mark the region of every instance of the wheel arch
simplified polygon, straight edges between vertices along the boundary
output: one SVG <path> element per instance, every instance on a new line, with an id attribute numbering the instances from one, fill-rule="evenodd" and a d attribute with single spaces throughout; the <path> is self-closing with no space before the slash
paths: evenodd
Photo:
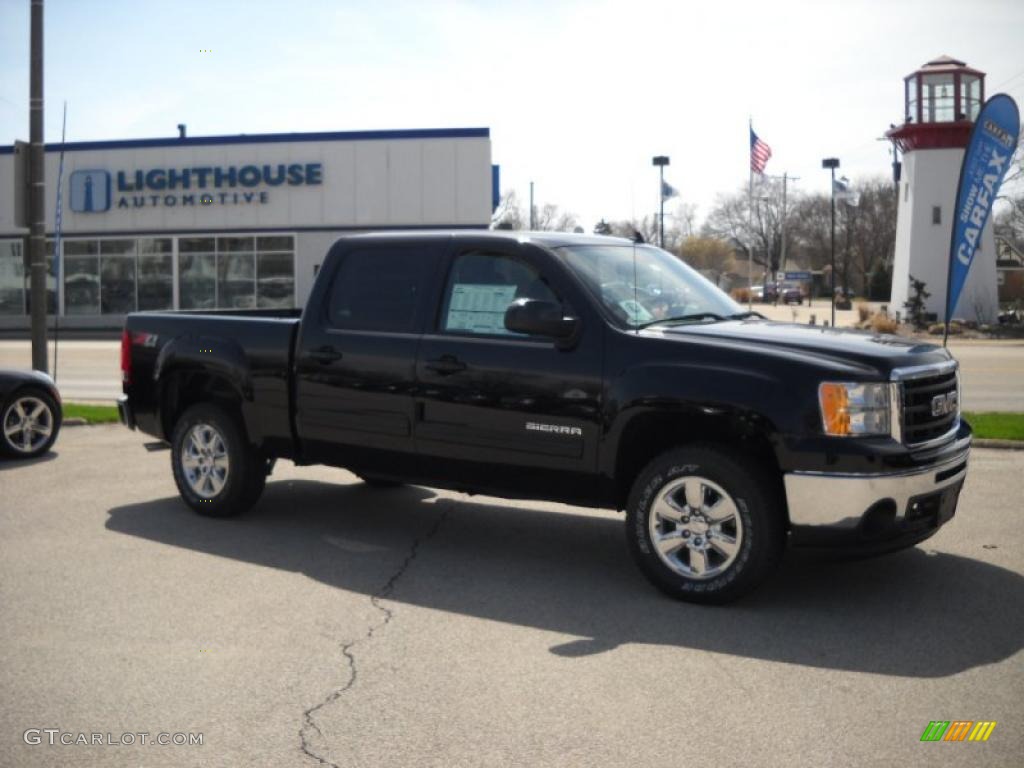
<path id="1" fill-rule="evenodd" d="M 683 408 L 667 412 L 661 408 L 637 410 L 623 425 L 619 433 L 615 458 L 612 465 L 614 502 L 618 509 L 625 508 L 633 482 L 647 464 L 665 452 L 690 445 L 703 445 L 720 448 L 734 455 L 739 454 L 759 467 L 781 501 L 785 500 L 784 485 L 776 454 L 777 433 L 769 420 L 754 412 L 735 408 L 704 407 L 700 408 Z"/>

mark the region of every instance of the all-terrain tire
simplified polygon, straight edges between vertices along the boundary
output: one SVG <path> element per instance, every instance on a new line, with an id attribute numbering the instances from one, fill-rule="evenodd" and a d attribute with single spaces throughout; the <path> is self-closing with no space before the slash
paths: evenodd
<path id="1" fill-rule="evenodd" d="M 697 603 L 719 604 L 735 600 L 761 584 L 778 564 L 785 546 L 785 525 L 781 502 L 767 474 L 753 459 L 710 445 L 696 445 L 674 449 L 655 458 L 641 471 L 633 485 L 627 505 L 626 530 L 629 549 L 644 575 L 659 589 L 675 598 Z"/>

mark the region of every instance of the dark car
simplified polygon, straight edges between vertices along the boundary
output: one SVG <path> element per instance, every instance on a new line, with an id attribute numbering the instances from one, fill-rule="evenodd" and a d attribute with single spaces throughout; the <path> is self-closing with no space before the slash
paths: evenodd
<path id="1" fill-rule="evenodd" d="M 780 289 L 779 298 L 785 304 L 802 304 L 804 299 L 804 292 L 800 285 L 795 283 L 783 283 Z"/>
<path id="2" fill-rule="evenodd" d="M 29 458 L 38 456 L 49 450 L 57 438 L 62 422 L 62 412 L 60 395 L 53 381 L 48 375 L 36 371 L 0 370 L 0 453 L 10 457 Z"/>
<path id="3" fill-rule="evenodd" d="M 952 518 L 967 469 L 972 430 L 960 417 L 958 364 L 943 347 L 910 339 L 767 321 L 736 303 L 681 260 L 657 248 L 616 238 L 550 233 L 461 232 L 352 234 L 330 248 L 303 309 L 129 314 L 122 337 L 124 396 L 119 402 L 121 420 L 171 446 L 171 470 L 183 500 L 200 514 L 225 517 L 243 512 L 257 502 L 276 458 L 343 467 L 373 484 L 405 483 L 513 498 L 549 500 L 625 511 L 627 546 L 643 572 L 660 590 L 695 603 L 735 599 L 765 579 L 790 543 L 888 552 L 924 541 Z"/>

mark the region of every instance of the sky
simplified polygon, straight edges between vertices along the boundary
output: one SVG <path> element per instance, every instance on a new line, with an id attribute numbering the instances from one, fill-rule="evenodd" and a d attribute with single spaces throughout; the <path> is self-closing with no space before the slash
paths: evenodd
<path id="1" fill-rule="evenodd" d="M 248 133 L 482 127 L 491 128 L 493 162 L 501 165 L 502 191 L 514 190 L 525 201 L 532 180 L 537 204 L 553 203 L 576 214 L 588 232 L 598 220 L 640 217 L 658 209 L 658 184 L 653 155 L 670 156 L 665 178 L 681 193 L 666 211 L 680 201 L 696 205 L 699 222 L 721 194 L 746 188 L 748 173 L 748 119 L 773 152 L 766 173 L 797 177 L 791 191 L 828 191 L 822 157 L 840 157 L 840 173 L 854 180 L 891 174 L 888 142 L 877 140 L 903 113 L 903 77 L 945 53 L 987 73 L 986 93 L 1005 91 L 1024 104 L 1023 0 L 880 0 L 740 2 L 617 0 L 491 2 L 483 0 L 229 2 L 181 0 L 45 0 L 45 141 L 60 141 L 62 102 L 68 101 L 67 141 L 177 136 L 176 124 L 187 123 L 189 136 Z M 29 0 L 0 0 L 0 143 L 29 138 Z"/>

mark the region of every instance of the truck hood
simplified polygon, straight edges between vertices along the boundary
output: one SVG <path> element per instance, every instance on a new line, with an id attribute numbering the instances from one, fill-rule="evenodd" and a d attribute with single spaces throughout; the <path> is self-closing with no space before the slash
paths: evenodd
<path id="1" fill-rule="evenodd" d="M 826 367 L 848 368 L 851 364 L 866 371 L 875 370 L 887 375 L 894 368 L 938 363 L 952 358 L 944 347 L 905 337 L 867 332 L 751 319 L 710 323 L 691 323 L 676 326 L 654 327 L 646 330 L 668 339 L 734 344 L 748 352 L 794 355 L 808 362 L 810 357 Z"/>

